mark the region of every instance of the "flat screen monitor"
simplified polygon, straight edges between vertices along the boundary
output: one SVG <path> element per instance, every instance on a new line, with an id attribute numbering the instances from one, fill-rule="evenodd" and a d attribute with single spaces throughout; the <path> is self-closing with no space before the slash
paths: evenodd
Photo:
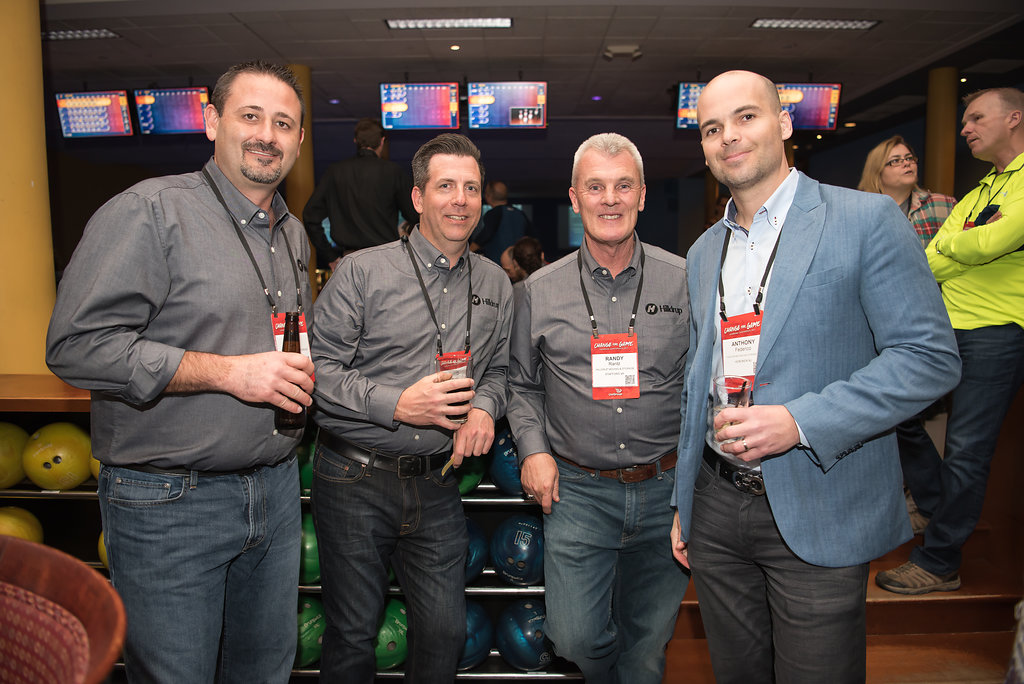
<path id="1" fill-rule="evenodd" d="M 119 136 L 131 136 L 133 132 L 128 105 L 128 96 L 125 90 L 57 93 L 56 98 L 62 133 L 65 138 Z"/>
<path id="2" fill-rule="evenodd" d="M 836 126 L 841 85 L 836 83 L 782 83 L 777 84 L 783 109 L 789 112 L 795 130 L 834 130 Z M 679 84 L 679 93 L 676 128 L 698 128 L 696 109 L 697 100 L 705 83 L 683 82 Z"/>
<path id="3" fill-rule="evenodd" d="M 201 133 L 205 132 L 203 112 L 209 101 L 208 89 L 204 86 L 163 89 L 139 89 L 134 91 L 140 134 L 164 134 Z"/>
<path id="4" fill-rule="evenodd" d="M 470 129 L 499 129 L 546 128 L 546 104 L 547 82 L 469 82 L 468 87 L 468 116 Z"/>
<path id="5" fill-rule="evenodd" d="M 459 129 L 459 101 L 458 82 L 440 82 L 438 83 L 381 83 L 380 88 L 381 110 L 381 121 L 384 128 L 389 130 L 418 129 Z"/>

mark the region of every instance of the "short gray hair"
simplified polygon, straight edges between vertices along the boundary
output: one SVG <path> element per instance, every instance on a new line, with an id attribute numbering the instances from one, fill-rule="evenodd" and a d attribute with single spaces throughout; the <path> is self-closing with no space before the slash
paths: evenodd
<path id="1" fill-rule="evenodd" d="M 629 153 L 638 169 L 640 185 L 644 185 L 643 160 L 635 144 L 623 135 L 615 133 L 600 133 L 592 136 L 583 142 L 576 151 L 573 160 L 571 183 L 574 188 L 577 180 L 577 168 L 581 158 L 588 150 L 594 150 L 608 157 L 613 157 L 623 152 Z"/>

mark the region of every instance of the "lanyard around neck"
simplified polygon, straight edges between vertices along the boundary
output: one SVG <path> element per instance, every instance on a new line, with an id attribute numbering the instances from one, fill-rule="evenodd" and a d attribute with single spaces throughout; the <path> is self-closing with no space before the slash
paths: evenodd
<path id="1" fill-rule="evenodd" d="M 726 228 L 724 241 L 721 254 L 719 280 L 720 310 L 720 316 L 723 321 L 729 321 L 726 313 L 724 281 L 722 274 L 732 235 L 731 229 Z M 767 263 L 762 277 L 760 283 L 755 301 L 753 305 L 755 315 L 761 315 L 760 306 L 763 300 L 763 294 L 766 283 L 776 255 L 781 237 L 782 228 L 780 228 L 776 241 Z"/>
<path id="2" fill-rule="evenodd" d="M 988 188 L 988 192 L 984 203 L 986 207 L 991 204 L 993 199 L 1004 189 L 1014 174 L 1020 169 L 1012 169 L 1014 170 L 1000 172 L 995 174 L 992 179 L 992 183 Z M 981 193 L 975 201 L 974 205 L 966 218 L 970 219 L 970 214 L 976 214 L 979 204 L 986 193 Z M 995 188 L 995 182 L 1001 175 L 1006 175 L 1005 179 L 998 189 Z"/>
<path id="3" fill-rule="evenodd" d="M 638 239 L 636 243 L 640 251 L 640 273 L 629 325 L 628 330 L 628 334 L 631 338 L 634 332 L 635 322 L 642 290 L 644 278 L 644 272 L 645 256 L 642 244 Z M 599 337 L 598 328 L 595 315 L 592 306 L 582 275 L 583 267 L 582 246 L 578 252 L 577 260 L 579 272 L 580 284 L 592 327 L 592 335 L 595 340 Z"/>
<path id="4" fill-rule="evenodd" d="M 432 303 L 408 237 L 403 235 L 401 239 L 410 258 L 431 317 L 436 329 L 436 342 L 437 352 L 439 356 L 443 355 L 441 332 Z M 465 341 L 465 352 L 470 353 L 470 338 L 473 304 L 473 294 L 471 278 L 472 274 L 471 257 L 466 255 L 468 290 L 467 315 L 467 327 Z"/>
<path id="5" fill-rule="evenodd" d="M 243 247 L 255 271 L 261 286 L 271 308 L 272 314 L 277 314 L 277 303 L 271 295 L 261 271 L 255 259 L 251 249 L 219 189 L 208 171 L 204 167 L 203 172 L 216 198 L 226 211 L 237 236 Z M 303 306 L 299 276 L 294 257 L 286 232 L 282 229 L 281 233 L 284 240 L 290 263 L 292 268 L 296 291 L 297 303 L 297 311 L 302 312 Z"/>

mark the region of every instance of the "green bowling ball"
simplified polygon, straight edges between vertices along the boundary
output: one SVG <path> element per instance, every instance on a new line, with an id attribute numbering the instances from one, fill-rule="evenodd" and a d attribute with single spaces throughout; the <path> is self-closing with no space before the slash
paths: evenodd
<path id="1" fill-rule="evenodd" d="M 320 579 L 320 569 L 317 540 L 314 525 L 312 513 L 304 513 L 302 521 L 302 536 L 300 556 L 300 580 L 302 584 L 313 584 Z"/>
<path id="2" fill-rule="evenodd" d="M 298 612 L 298 637 L 295 664 L 299 668 L 308 666 L 319 660 L 321 656 L 323 636 L 326 626 L 322 602 L 318 599 L 307 595 L 301 595 L 299 599 Z"/>
<path id="3" fill-rule="evenodd" d="M 457 479 L 460 495 L 465 495 L 475 489 L 480 483 L 488 469 L 488 464 L 484 455 L 479 457 L 471 457 L 465 458 L 455 473 Z"/>
<path id="4" fill-rule="evenodd" d="M 395 599 L 389 599 L 386 605 L 374 647 L 377 667 L 380 670 L 388 670 L 396 668 L 406 660 L 408 651 L 407 638 L 408 627 L 405 603 Z"/>

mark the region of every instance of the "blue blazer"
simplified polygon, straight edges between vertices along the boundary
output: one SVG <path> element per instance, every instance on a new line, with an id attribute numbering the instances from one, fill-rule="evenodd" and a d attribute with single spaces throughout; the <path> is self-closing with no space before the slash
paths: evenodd
<path id="1" fill-rule="evenodd" d="M 757 405 L 784 404 L 803 431 L 810 449 L 795 448 L 761 462 L 767 497 L 780 532 L 792 551 L 809 563 L 833 568 L 871 561 L 912 537 L 901 486 L 902 478 L 893 428 L 951 390 L 959 380 L 960 364 L 955 339 L 938 289 L 911 225 L 890 198 L 821 184 L 801 174 L 793 203 L 786 218 L 766 297 L 753 397 Z M 689 535 L 694 484 L 702 462 L 717 315 L 721 246 L 727 229 L 720 220 L 699 238 L 688 253 L 688 281 L 691 304 L 691 347 L 686 364 L 674 505 L 678 508 L 684 541 Z"/>

